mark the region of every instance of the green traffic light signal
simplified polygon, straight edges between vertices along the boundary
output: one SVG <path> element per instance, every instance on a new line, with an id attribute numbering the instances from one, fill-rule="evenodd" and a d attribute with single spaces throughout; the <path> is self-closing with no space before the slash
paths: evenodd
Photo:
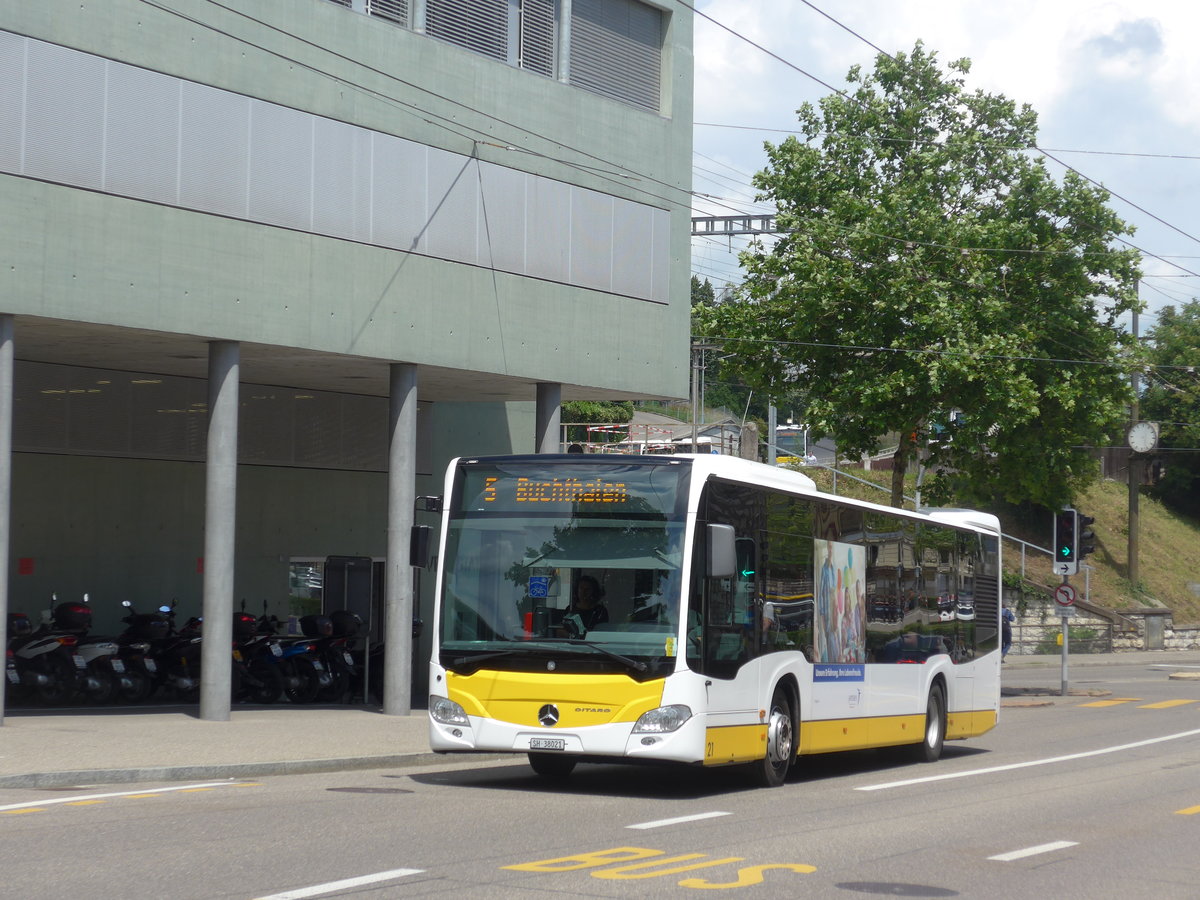
<path id="1" fill-rule="evenodd" d="M 1055 513 L 1054 530 L 1054 549 L 1056 562 L 1069 564 L 1077 562 L 1077 515 L 1075 509 L 1065 509 Z"/>

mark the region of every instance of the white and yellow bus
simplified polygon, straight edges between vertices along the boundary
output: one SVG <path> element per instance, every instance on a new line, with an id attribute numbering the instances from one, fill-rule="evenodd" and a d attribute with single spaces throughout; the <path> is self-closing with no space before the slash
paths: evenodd
<path id="1" fill-rule="evenodd" d="M 995 516 L 967 510 L 932 510 L 916 513 L 820 493 L 806 475 L 722 455 L 604 456 L 576 454 L 457 459 L 449 467 L 445 489 L 429 700 L 430 742 L 436 752 L 526 753 L 535 772 L 565 776 L 581 761 L 666 761 L 707 766 L 747 765 L 763 785 L 781 785 L 797 755 L 904 745 L 919 759 L 934 761 L 945 740 L 978 736 L 997 724 L 1000 690 L 1000 530 Z M 937 601 L 947 595 L 972 608 L 973 617 L 944 619 Z M 599 599 L 601 611 L 573 602 L 582 580 Z"/>

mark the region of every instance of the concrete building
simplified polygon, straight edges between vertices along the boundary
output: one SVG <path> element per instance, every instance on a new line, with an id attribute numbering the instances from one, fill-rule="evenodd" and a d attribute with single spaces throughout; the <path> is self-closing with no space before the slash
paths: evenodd
<path id="1" fill-rule="evenodd" d="M 689 242 L 692 97 L 692 12 L 668 0 L 108 0 L 102 3 L 0 0 L 0 530 L 8 533 L 7 607 L 37 615 L 50 601 L 90 593 L 99 630 L 115 630 L 124 598 L 145 609 L 176 600 L 181 615 L 203 614 L 216 644 L 236 605 L 286 616 L 344 588 L 362 599 L 356 573 L 367 567 L 376 639 L 392 636 L 388 657 L 408 669 L 407 612 L 429 608 L 429 578 L 415 601 L 407 557 L 409 524 L 436 521 L 414 508 L 416 497 L 440 493 L 444 465 L 456 455 L 536 451 L 556 442 L 559 400 L 687 396 L 688 390 Z M 220 685 L 206 684 L 201 714 L 221 719 Z M 345 557 L 341 588 L 321 580 L 328 557 Z M 391 712 L 409 703 L 390 679 Z M 424 664 L 416 663 L 415 696 L 423 696 Z"/>

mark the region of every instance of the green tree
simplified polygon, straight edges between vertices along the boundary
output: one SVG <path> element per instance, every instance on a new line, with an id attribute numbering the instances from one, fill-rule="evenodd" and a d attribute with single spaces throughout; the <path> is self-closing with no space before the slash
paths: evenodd
<path id="1" fill-rule="evenodd" d="M 577 426 L 568 428 L 566 438 L 570 442 L 617 442 L 628 438 L 628 430 L 589 432 L 583 424 L 625 424 L 632 420 L 634 412 L 633 401 L 564 401 L 561 405 L 560 419 L 563 424 Z"/>
<path id="2" fill-rule="evenodd" d="M 1167 307 L 1159 313 L 1157 326 L 1148 334 L 1150 362 L 1154 364 L 1145 391 L 1140 400 L 1140 419 L 1160 422 L 1160 446 L 1168 448 L 1200 448 L 1200 301 L 1193 299 L 1179 308 Z M 1165 472 L 1153 491 L 1167 505 L 1187 515 L 1200 517 L 1200 452 L 1173 452 L 1164 456 Z"/>
<path id="3" fill-rule="evenodd" d="M 741 257 L 748 276 L 736 300 L 701 312 L 702 324 L 736 356 L 737 372 L 752 386 L 779 397 L 788 387 L 803 386 L 808 399 L 805 417 L 817 436 L 834 435 L 842 452 L 874 452 L 885 434 L 900 435 L 894 457 L 892 504 L 900 506 L 905 472 L 920 457 L 928 466 L 924 490 L 930 499 L 1034 501 L 1051 506 L 1065 501 L 1097 472 L 1086 446 L 1107 443 L 1119 430 L 1129 398 L 1127 367 L 1134 342 L 1116 327 L 1118 317 L 1137 306 L 1138 254 L 1115 243 L 1131 229 L 1106 206 L 1110 195 L 1070 171 L 1057 183 L 1035 151 L 1036 114 L 1003 97 L 965 89 L 968 59 L 950 63 L 946 73 L 920 42 L 910 54 L 879 55 L 873 75 L 850 69 L 849 89 L 798 109 L 799 136 L 766 146 L 767 167 L 754 177 L 761 199 L 775 201 L 781 234 L 771 248 L 755 245 Z M 951 440 L 930 440 L 956 411 L 963 411 Z"/>

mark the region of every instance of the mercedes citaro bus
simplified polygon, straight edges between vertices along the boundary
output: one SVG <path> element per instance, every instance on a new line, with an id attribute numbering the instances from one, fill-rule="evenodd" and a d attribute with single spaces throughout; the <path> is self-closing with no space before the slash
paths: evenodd
<path id="1" fill-rule="evenodd" d="M 536 773 L 565 776 L 581 761 L 663 761 L 706 766 L 744 765 L 763 785 L 780 785 L 797 756 L 863 748 L 904 747 L 920 760 L 937 760 L 945 740 L 979 736 L 997 723 L 1000 691 L 1000 530 L 995 516 L 967 510 L 906 511 L 819 492 L 807 475 L 730 457 L 709 455 L 641 456 L 575 454 L 456 459 L 449 466 L 443 500 L 429 702 L 430 742 L 436 752 L 525 753 Z M 941 620 L 936 600 L 947 593 L 972 602 L 974 618 Z M 885 603 L 895 614 L 885 617 L 868 614 Z"/>

